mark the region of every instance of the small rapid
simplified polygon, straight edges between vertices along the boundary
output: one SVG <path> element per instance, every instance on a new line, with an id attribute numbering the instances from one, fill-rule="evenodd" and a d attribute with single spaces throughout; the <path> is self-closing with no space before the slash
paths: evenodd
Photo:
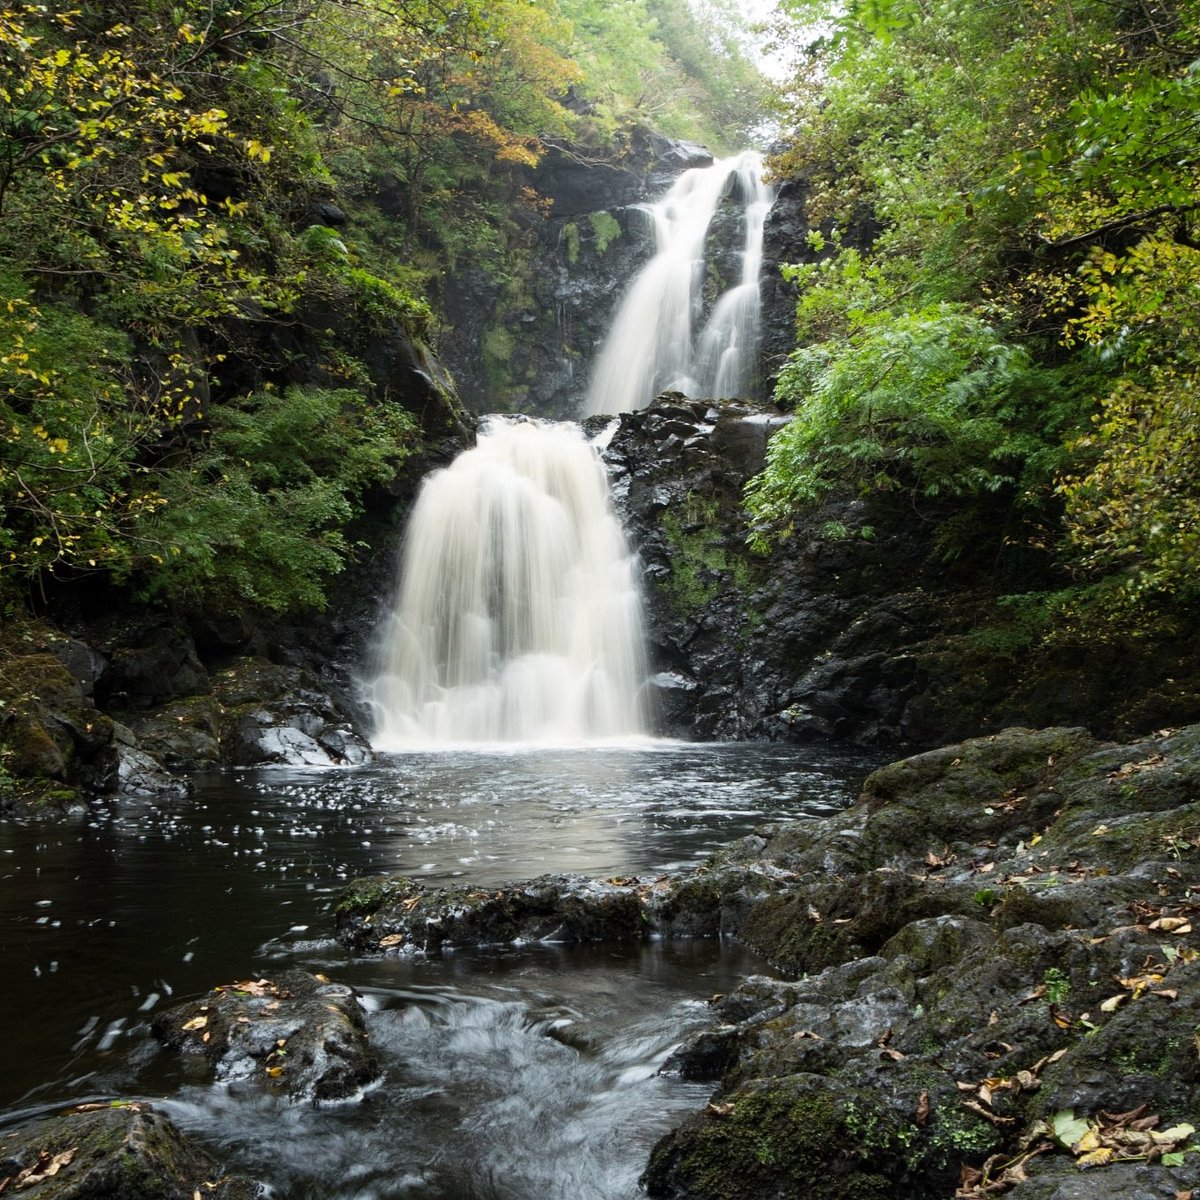
<path id="1" fill-rule="evenodd" d="M 660 743 L 642 748 L 405 752 L 350 771 L 268 768 L 196 776 L 193 794 L 165 806 L 127 798 L 52 826 L 0 822 L 0 945 L 6 969 L 0 1020 L 9 1031 L 0 1091 L 5 1123 L 55 1111 L 64 1104 L 118 1097 L 150 1101 L 233 1170 L 263 1180 L 275 1200 L 637 1200 L 639 1175 L 655 1140 L 704 1102 L 710 1087 L 658 1074 L 673 1045 L 711 1020 L 705 999 L 766 965 L 734 945 L 705 940 L 574 946 L 538 944 L 414 957 L 354 958 L 332 938 L 332 904 L 348 879 L 384 872 L 482 885 L 567 870 L 602 877 L 683 869 L 768 820 L 826 814 L 846 804 L 867 766 L 858 758 L 767 744 L 687 746 Z M 196 1075 L 188 1060 L 160 1051 L 148 1028 L 157 1013 L 216 985 L 295 967 L 318 972 L 359 989 L 384 1076 L 358 1101 L 320 1108 L 291 1103 L 241 1082 L 221 1084 Z"/>

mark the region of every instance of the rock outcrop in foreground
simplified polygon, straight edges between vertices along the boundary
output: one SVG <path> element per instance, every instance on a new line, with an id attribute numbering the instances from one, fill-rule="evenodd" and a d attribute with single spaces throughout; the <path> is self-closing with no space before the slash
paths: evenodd
<path id="1" fill-rule="evenodd" d="M 726 934 L 761 952 L 783 978 L 755 977 L 713 1004 L 714 1026 L 680 1047 L 666 1069 L 717 1084 L 711 1104 L 655 1147 L 644 1179 L 650 1196 L 692 1200 L 971 1198 L 1011 1193 L 1016 1200 L 1189 1199 L 1200 1175 L 1200 958 L 1192 922 L 1200 916 L 1200 725 L 1126 745 L 1102 743 L 1079 729 L 1009 730 L 891 764 L 868 777 L 859 802 L 837 817 L 765 827 L 684 878 L 595 880 L 556 876 L 498 889 L 426 889 L 401 878 L 360 879 L 342 896 L 337 913 L 340 937 L 359 951 L 428 952 L 450 945 Z"/>
<path id="2" fill-rule="evenodd" d="M 142 1102 L 116 1101 L 78 1106 L 63 1113 L 44 1118 L 7 1133 L 0 1142 L 0 1194 L 19 1196 L 27 1200 L 190 1200 L 202 1195 L 207 1200 L 252 1200 L 264 1193 L 254 1181 L 224 1174 L 215 1160 L 205 1151 L 186 1140 L 169 1120 Z"/>

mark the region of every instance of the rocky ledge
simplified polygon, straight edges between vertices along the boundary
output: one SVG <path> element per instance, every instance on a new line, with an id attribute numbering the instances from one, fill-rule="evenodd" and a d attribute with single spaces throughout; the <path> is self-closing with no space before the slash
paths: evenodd
<path id="1" fill-rule="evenodd" d="M 975 1198 L 1012 1193 L 1016 1200 L 1188 1197 L 1200 1183 L 1200 955 L 1192 921 L 1200 915 L 1200 725 L 1126 744 L 1103 743 L 1079 729 L 1010 730 L 904 760 L 872 773 L 857 804 L 835 817 L 765 827 L 685 877 L 595 881 L 562 875 L 497 889 L 425 889 L 403 878 L 360 879 L 338 904 L 339 935 L 356 950 L 429 954 L 449 945 L 723 934 L 738 938 L 768 959 L 780 977 L 756 977 L 713 1003 L 714 1025 L 679 1048 L 666 1069 L 717 1085 L 709 1107 L 658 1143 L 644 1178 L 649 1195 L 680 1200 Z"/>

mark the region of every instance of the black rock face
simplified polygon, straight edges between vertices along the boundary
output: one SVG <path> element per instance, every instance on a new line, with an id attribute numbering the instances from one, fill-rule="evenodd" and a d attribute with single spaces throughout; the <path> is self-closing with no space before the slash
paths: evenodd
<path id="1" fill-rule="evenodd" d="M 932 746 L 1013 725 L 1082 724 L 1106 736 L 1134 736 L 1149 728 L 1186 723 L 1200 715 L 1200 670 L 1185 638 L 1096 644 L 1021 638 L 997 600 L 996 560 L 1008 553 L 1001 509 L 969 550 L 949 562 L 938 541 L 944 525 L 962 515 L 952 501 L 915 503 L 901 495 L 832 496 L 819 506 L 795 514 L 792 533 L 764 557 L 750 551 L 744 486 L 763 466 L 768 438 L 787 418 L 770 406 L 699 400 L 668 393 L 641 412 L 623 415 L 604 452 L 618 509 L 643 566 L 648 638 L 661 733 L 700 739 L 752 738 L 847 741 L 872 747 Z M 1016 592 L 1045 585 L 1034 566 L 1012 575 L 1002 586 Z"/>
<path id="2" fill-rule="evenodd" d="M 588 373 L 624 290 L 653 253 L 653 229 L 642 205 L 664 193 L 683 170 L 711 165 L 713 156 L 701 146 L 672 140 L 639 127 L 622 143 L 591 155 L 578 148 L 551 148 L 522 182 L 538 194 L 541 203 L 535 214 L 516 214 L 517 226 L 504 252 L 504 280 L 496 271 L 468 265 L 443 279 L 441 303 L 449 327 L 439 341 L 439 352 L 455 377 L 462 400 L 473 412 L 514 411 L 555 418 L 577 416 L 588 384 Z"/>

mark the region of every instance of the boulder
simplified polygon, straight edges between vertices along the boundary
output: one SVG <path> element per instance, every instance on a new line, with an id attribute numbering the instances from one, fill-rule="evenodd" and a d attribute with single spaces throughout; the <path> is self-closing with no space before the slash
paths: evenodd
<path id="1" fill-rule="evenodd" d="M 0 1192 L 34 1200 L 193 1200 L 198 1194 L 216 1200 L 251 1200 L 264 1194 L 260 1187 L 249 1179 L 224 1174 L 215 1158 L 183 1136 L 168 1119 L 145 1103 L 116 1100 L 79 1106 L 57 1115 L 44 1117 L 0 1134 Z"/>
<path id="2" fill-rule="evenodd" d="M 206 997 L 179 1005 L 157 1016 L 151 1030 L 166 1046 L 205 1064 L 220 1081 L 254 1084 L 268 1090 L 281 1091 L 293 1099 L 315 1103 L 344 1100 L 355 1096 L 378 1077 L 380 1068 L 368 1041 L 358 994 L 352 988 L 300 971 L 288 970 L 269 978 L 242 981 L 214 988 Z"/>

